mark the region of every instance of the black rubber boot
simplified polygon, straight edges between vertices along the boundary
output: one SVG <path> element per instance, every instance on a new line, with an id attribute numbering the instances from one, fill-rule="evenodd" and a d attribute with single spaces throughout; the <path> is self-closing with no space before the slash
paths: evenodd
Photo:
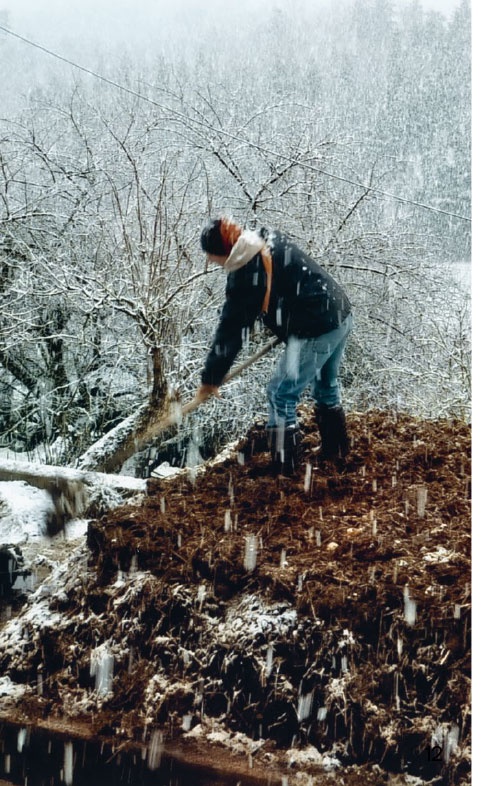
<path id="1" fill-rule="evenodd" d="M 315 413 L 321 439 L 321 455 L 323 459 L 337 461 L 341 464 L 348 454 L 350 449 L 350 440 L 347 431 L 345 412 L 341 406 L 329 407 L 325 405 L 317 405 L 315 409 Z"/>
<path id="2" fill-rule="evenodd" d="M 267 428 L 268 444 L 271 455 L 272 469 L 274 473 L 289 476 L 293 475 L 299 465 L 301 457 L 301 432 L 297 425 L 285 427 L 281 426 Z"/>

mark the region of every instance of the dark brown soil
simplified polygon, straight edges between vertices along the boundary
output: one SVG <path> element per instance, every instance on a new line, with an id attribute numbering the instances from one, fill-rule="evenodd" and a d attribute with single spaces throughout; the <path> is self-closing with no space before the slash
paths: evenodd
<path id="1" fill-rule="evenodd" d="M 41 631 L 21 663 L 0 653 L 0 669 L 16 681 L 35 684 L 41 670 L 45 676 L 43 694 L 26 698 L 21 708 L 46 719 L 69 714 L 93 719 L 94 733 L 139 742 L 161 731 L 162 740 L 207 742 L 201 731 L 213 722 L 211 749 L 227 734 L 233 747 L 243 734 L 252 741 L 255 761 L 272 769 L 275 762 L 312 773 L 317 784 L 340 761 L 337 783 L 387 784 L 387 773 L 406 773 L 436 784 L 465 784 L 470 782 L 470 426 L 460 422 L 418 420 L 407 415 L 372 411 L 347 418 L 354 447 L 343 471 L 317 459 L 318 434 L 308 409 L 302 411 L 305 450 L 303 466 L 295 478 L 272 477 L 258 427 L 226 458 L 195 474 L 187 471 L 168 481 L 150 480 L 145 500 L 119 508 L 88 526 L 89 569 L 53 598 L 51 607 L 65 616 L 67 625 Z M 113 655 L 113 692 L 96 699 L 90 653 L 106 641 Z M 305 762 L 303 752 L 315 749 L 318 759 Z"/>

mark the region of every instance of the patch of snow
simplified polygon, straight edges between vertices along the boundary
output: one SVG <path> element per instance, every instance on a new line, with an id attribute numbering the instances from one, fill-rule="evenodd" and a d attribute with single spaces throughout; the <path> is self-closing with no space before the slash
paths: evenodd
<path id="1" fill-rule="evenodd" d="M 167 675 L 157 673 L 152 676 L 146 687 L 144 705 L 147 709 L 145 722 L 146 726 L 152 725 L 155 721 L 159 710 L 164 702 L 172 695 L 179 696 L 183 694 L 187 695 L 194 692 L 194 686 L 188 681 L 179 681 L 170 679 Z"/>
<path id="2" fill-rule="evenodd" d="M 224 724 L 220 723 L 215 719 L 204 719 L 189 731 L 184 734 L 184 738 L 191 739 L 205 740 L 213 744 L 217 744 L 230 749 L 232 753 L 236 753 L 248 755 L 255 754 L 264 744 L 266 740 L 254 740 L 241 732 L 234 732 L 228 731 Z"/>
<path id="3" fill-rule="evenodd" d="M 81 474 L 84 482 L 92 484 L 93 483 L 114 489 L 120 489 L 132 492 L 145 492 L 147 483 L 145 479 L 129 476 L 90 472 L 86 473 L 76 473 Z"/>
<path id="4" fill-rule="evenodd" d="M 48 607 L 52 598 L 52 593 L 47 593 L 45 597 L 37 597 L 37 601 L 29 604 L 23 609 L 23 614 L 8 621 L 0 632 L 0 652 L 8 651 L 14 666 L 18 659 L 22 660 L 26 643 L 31 640 L 36 640 L 41 632 L 46 629 L 58 627 L 64 624 L 60 614 L 52 612 Z"/>
<path id="5" fill-rule="evenodd" d="M 342 699 L 345 705 L 346 701 L 346 690 L 350 680 L 349 675 L 344 672 L 343 676 L 336 678 L 331 678 L 326 685 L 325 690 L 326 698 L 325 700 L 328 707 L 332 705 L 337 699 Z"/>
<path id="6" fill-rule="evenodd" d="M 266 604 L 260 597 L 253 595 L 243 597 L 238 603 L 229 608 L 224 622 L 219 622 L 215 634 L 219 642 L 226 643 L 247 641 L 254 643 L 257 637 L 286 636 L 297 624 L 297 614 L 296 610 L 283 603 L 275 604 Z"/>
<path id="7" fill-rule="evenodd" d="M 425 553 L 423 556 L 424 560 L 432 564 L 443 563 L 447 563 L 452 559 L 454 555 L 453 551 L 447 549 L 442 546 L 438 546 L 434 551 Z"/>
<path id="8" fill-rule="evenodd" d="M 181 472 L 181 468 L 171 466 L 168 462 L 164 462 L 156 467 L 151 473 L 151 477 L 161 479 L 174 476 Z"/>
<path id="9" fill-rule="evenodd" d="M 36 641 L 43 630 L 54 628 L 62 629 L 71 625 L 71 621 L 50 608 L 53 599 L 64 594 L 64 588 L 68 589 L 73 584 L 80 582 L 87 557 L 86 546 L 82 544 L 75 546 L 69 558 L 51 564 L 51 573 L 33 592 L 27 596 L 27 601 L 19 615 L 7 621 L 0 630 L 0 655 L 4 652 L 8 652 L 14 663 L 17 658 L 22 659 L 27 642 Z"/>
<path id="10" fill-rule="evenodd" d="M 21 544 L 45 539 L 47 521 L 54 513 L 53 499 L 48 491 L 31 485 L 24 480 L 0 480 L 0 543 Z M 64 467 L 51 467 L 44 465 L 10 464 L 10 468 L 21 468 L 29 466 L 30 471 L 36 474 L 59 477 L 69 481 L 75 480 L 89 485 L 89 490 L 87 504 L 94 508 L 97 515 L 124 503 L 124 498 L 118 491 L 140 494 L 146 490 L 146 483 L 144 479 L 99 473 L 85 473 Z M 87 528 L 87 520 L 79 517 L 66 523 L 65 534 L 67 540 L 74 540 L 84 536 Z"/>
<path id="11" fill-rule="evenodd" d="M 338 644 L 338 648 L 341 649 L 347 646 L 355 645 L 356 641 L 352 632 L 347 629 L 343 629 L 342 636 L 339 640 Z"/>
<path id="12" fill-rule="evenodd" d="M 332 771 L 337 769 L 341 766 L 341 762 L 337 757 L 332 754 L 323 754 L 322 759 L 322 766 L 324 770 L 328 771 Z"/>
<path id="13" fill-rule="evenodd" d="M 25 693 L 26 689 L 24 685 L 20 685 L 12 682 L 9 676 L 2 676 L 0 679 L 0 698 L 9 697 L 15 699 L 20 699 Z"/>
<path id="14" fill-rule="evenodd" d="M 88 519 L 72 519 L 66 524 L 65 529 L 65 539 L 68 541 L 74 541 L 86 536 L 88 527 Z"/>
<path id="15" fill-rule="evenodd" d="M 291 749 L 287 751 L 287 758 L 290 766 L 301 765 L 313 763 L 318 764 L 321 760 L 321 755 L 317 749 L 314 746 L 310 745 L 301 750 L 295 749 Z"/>
<path id="16" fill-rule="evenodd" d="M 54 508 L 50 494 L 46 491 L 33 487 L 22 481 L 0 482 L 0 504 L 0 526 L 0 542 L 9 543 L 22 543 L 34 538 L 44 537 L 47 515 L 53 513 Z"/>
<path id="17" fill-rule="evenodd" d="M 207 730 L 201 722 L 193 728 L 184 735 L 185 738 L 190 739 L 201 739 L 207 736 Z"/>
<path id="18" fill-rule="evenodd" d="M 237 439 L 224 447 L 219 454 L 206 462 L 207 466 L 216 466 L 221 463 L 229 459 L 234 458 L 236 452 L 236 448 L 239 442 Z"/>

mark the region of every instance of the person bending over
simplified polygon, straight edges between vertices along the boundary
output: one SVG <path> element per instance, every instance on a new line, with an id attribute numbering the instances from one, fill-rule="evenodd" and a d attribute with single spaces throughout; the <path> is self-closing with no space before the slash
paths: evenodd
<path id="1" fill-rule="evenodd" d="M 299 462 L 301 434 L 297 421 L 297 405 L 305 388 L 310 386 L 315 405 L 315 414 L 321 438 L 321 456 L 341 464 L 350 447 L 339 382 L 339 371 L 347 339 L 352 328 L 352 308 L 346 293 L 336 280 L 283 233 L 263 228 L 258 231 L 245 229 L 228 217 L 209 221 L 202 231 L 200 241 L 208 260 L 223 267 L 227 274 L 226 297 L 216 332 L 202 372 L 197 397 L 202 401 L 213 395 L 218 395 L 218 388 L 234 361 L 256 319 L 261 316 L 264 324 L 286 344 L 267 387 L 268 405 L 267 434 L 274 470 L 283 474 L 291 475 Z"/>

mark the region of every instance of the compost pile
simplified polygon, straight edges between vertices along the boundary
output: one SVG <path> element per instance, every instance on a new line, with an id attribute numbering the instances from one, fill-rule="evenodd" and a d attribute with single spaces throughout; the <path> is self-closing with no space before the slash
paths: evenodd
<path id="1" fill-rule="evenodd" d="M 311 783 L 383 784 L 391 772 L 437 784 L 464 784 L 470 781 L 470 426 L 458 421 L 422 421 L 404 414 L 371 411 L 347 416 L 353 447 L 343 470 L 318 460 L 318 435 L 310 410 L 301 410 L 305 458 L 295 478 L 272 476 L 259 424 L 228 454 L 196 471 L 188 469 L 168 480 L 149 480 L 147 495 L 90 522 L 85 546 L 45 602 L 51 615 L 41 625 L 34 614 L 19 617 L 21 644 L 0 647 L 0 672 L 28 689 L 8 712 L 19 717 L 72 719 L 87 723 L 93 734 L 143 744 L 174 742 L 177 747 L 209 744 L 214 759 L 218 745 L 235 757 L 239 752 L 269 773 L 285 764 L 292 784 L 293 772 L 307 773 Z"/>

